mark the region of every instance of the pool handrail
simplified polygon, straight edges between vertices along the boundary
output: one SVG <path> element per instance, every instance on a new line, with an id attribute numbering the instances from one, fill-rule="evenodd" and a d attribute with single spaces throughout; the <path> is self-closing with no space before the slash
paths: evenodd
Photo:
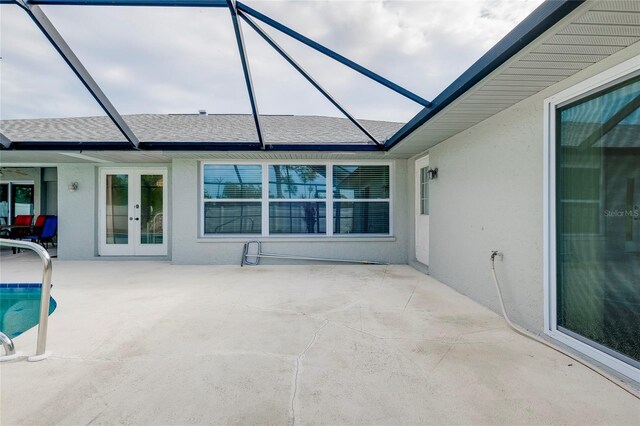
<path id="1" fill-rule="evenodd" d="M 52 260 L 47 250 L 42 246 L 35 243 L 24 241 L 0 238 L 0 246 L 29 249 L 36 252 L 42 260 L 43 266 L 43 270 L 40 305 L 36 353 L 27 359 L 30 361 L 39 361 L 48 357 L 49 353 L 46 352 L 46 345 L 48 326 L 48 321 L 50 301 L 52 270 Z"/>

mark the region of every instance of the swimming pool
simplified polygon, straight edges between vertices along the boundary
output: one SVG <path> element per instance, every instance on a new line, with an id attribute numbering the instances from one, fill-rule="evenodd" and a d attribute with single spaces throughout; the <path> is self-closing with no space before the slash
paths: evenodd
<path id="1" fill-rule="evenodd" d="M 18 336 L 38 324 L 41 292 L 41 283 L 0 283 L 0 331 L 12 339 Z M 57 302 L 51 297 L 50 299 L 49 316 L 53 313 L 57 306 Z"/>

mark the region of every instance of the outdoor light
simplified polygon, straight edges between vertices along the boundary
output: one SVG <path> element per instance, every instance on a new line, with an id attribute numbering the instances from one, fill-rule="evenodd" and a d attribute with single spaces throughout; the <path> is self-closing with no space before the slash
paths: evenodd
<path id="1" fill-rule="evenodd" d="M 438 172 L 438 168 L 434 168 L 436 169 L 430 169 L 427 171 L 428 177 L 429 180 L 433 180 L 437 179 Z"/>
<path id="2" fill-rule="evenodd" d="M 70 192 L 74 192 L 78 190 L 79 185 L 78 182 L 73 182 L 68 185 L 68 189 Z"/>

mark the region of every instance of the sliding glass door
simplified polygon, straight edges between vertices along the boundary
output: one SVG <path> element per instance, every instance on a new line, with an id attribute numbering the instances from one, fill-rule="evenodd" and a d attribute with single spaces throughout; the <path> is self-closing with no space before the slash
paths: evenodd
<path id="1" fill-rule="evenodd" d="M 16 215 L 33 215 L 35 210 L 35 188 L 33 182 L 8 182 L 0 184 L 0 225 L 12 224 Z"/>
<path id="2" fill-rule="evenodd" d="M 640 77 L 634 77 L 556 108 L 555 114 L 556 132 L 556 182 L 555 186 L 556 226 L 556 310 L 555 315 L 557 330 L 591 346 L 636 368 L 640 368 Z"/>

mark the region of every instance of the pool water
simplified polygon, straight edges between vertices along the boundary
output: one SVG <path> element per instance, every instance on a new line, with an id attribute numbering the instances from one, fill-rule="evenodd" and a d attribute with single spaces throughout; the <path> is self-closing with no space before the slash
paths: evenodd
<path id="1" fill-rule="evenodd" d="M 15 338 L 24 332 L 39 324 L 39 314 L 41 291 L 41 284 L 21 283 L 0 283 L 0 331 L 11 338 Z M 56 301 L 50 297 L 49 316 L 56 309 L 57 305 Z"/>

